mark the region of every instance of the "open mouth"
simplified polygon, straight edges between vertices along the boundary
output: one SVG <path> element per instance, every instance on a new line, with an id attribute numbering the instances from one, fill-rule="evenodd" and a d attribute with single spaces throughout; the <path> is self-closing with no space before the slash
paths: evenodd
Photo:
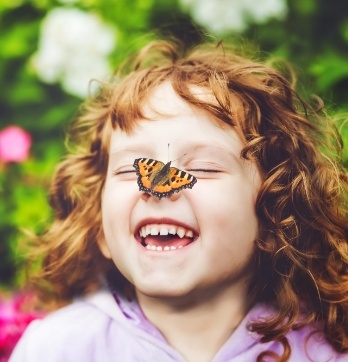
<path id="1" fill-rule="evenodd" d="M 137 235 L 139 235 L 138 239 L 143 247 L 149 250 L 158 251 L 169 251 L 179 249 L 187 246 L 195 240 L 196 236 L 194 231 L 180 226 L 164 224 L 148 224 L 139 228 Z"/>

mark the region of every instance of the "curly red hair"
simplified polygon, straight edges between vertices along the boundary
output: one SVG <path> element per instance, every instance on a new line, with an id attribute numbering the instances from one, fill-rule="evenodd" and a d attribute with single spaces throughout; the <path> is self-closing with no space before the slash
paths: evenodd
<path id="1" fill-rule="evenodd" d="M 315 109 L 304 102 L 295 92 L 290 80 L 272 67 L 240 56 L 221 46 L 201 46 L 183 52 L 177 44 L 166 42 L 157 42 L 144 48 L 133 61 L 115 75 L 115 81 L 101 85 L 100 93 L 85 102 L 73 129 L 75 149 L 60 163 L 54 176 L 51 191 L 51 203 L 56 217 L 45 234 L 37 238 L 36 251 L 45 255 L 39 277 L 40 282 L 45 281 L 57 298 L 68 299 L 78 294 L 85 294 L 100 287 L 102 275 L 106 275 L 111 284 L 127 284 L 112 262 L 104 258 L 99 249 L 97 241 L 102 234 L 101 211 L 101 194 L 104 184 L 108 160 L 108 147 L 110 134 L 116 125 L 127 132 L 131 132 L 133 126 L 142 115 L 142 106 L 149 92 L 166 80 L 170 81 L 175 91 L 182 99 L 234 127 L 245 143 L 241 157 L 253 160 L 258 164 L 264 179 L 257 199 L 256 208 L 261 227 L 260 239 L 256 241 L 257 249 L 255 259 L 257 270 L 250 286 L 250 292 L 254 300 L 272 304 L 278 312 L 270 320 L 254 323 L 251 328 L 262 336 L 261 341 L 279 340 L 284 346 L 284 355 L 276 357 L 278 361 L 288 361 L 291 350 L 286 338 L 289 330 L 316 323 L 320 326 L 327 339 L 338 352 L 348 352 L 348 260 L 347 175 L 341 163 L 341 139 L 319 103 Z M 197 98 L 191 91 L 193 85 L 209 89 L 215 97 L 211 102 Z M 266 352 L 259 356 L 259 362 L 268 354 Z"/>

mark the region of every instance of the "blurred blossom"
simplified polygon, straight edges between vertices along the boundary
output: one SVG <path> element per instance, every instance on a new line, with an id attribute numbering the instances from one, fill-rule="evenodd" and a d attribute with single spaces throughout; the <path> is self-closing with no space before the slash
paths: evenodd
<path id="1" fill-rule="evenodd" d="M 23 162 L 29 157 L 29 153 L 32 141 L 30 134 L 21 128 L 17 126 L 8 126 L 0 132 L 0 162 L 8 163 L 9 162 Z"/>
<path id="2" fill-rule="evenodd" d="M 56 8 L 49 12 L 42 24 L 38 51 L 33 58 L 33 65 L 38 75 L 44 82 L 51 83 L 60 82 L 64 90 L 79 97 L 85 97 L 88 93 L 88 88 L 90 80 L 95 79 L 104 79 L 110 75 L 110 68 L 108 62 L 108 56 L 113 50 L 115 46 L 115 39 L 113 30 L 102 23 L 101 19 L 94 14 L 85 12 L 75 8 L 63 8 Z"/>
<path id="3" fill-rule="evenodd" d="M 272 18 L 276 18 L 280 19 L 284 18 L 287 12 L 286 0 L 179 0 L 183 8 L 187 10 L 191 14 L 193 19 L 199 24 L 216 33 L 222 33 L 230 31 L 242 31 L 246 29 L 249 23 L 263 23 Z"/>
<path id="4" fill-rule="evenodd" d="M 35 296 L 33 295 L 25 295 L 18 295 L 11 299 L 3 300 L 0 297 L 0 362 L 4 362 L 7 361 L 12 351 L 29 323 L 34 320 L 43 317 L 43 313 L 35 311 L 30 311 L 30 308 L 33 303 Z"/>

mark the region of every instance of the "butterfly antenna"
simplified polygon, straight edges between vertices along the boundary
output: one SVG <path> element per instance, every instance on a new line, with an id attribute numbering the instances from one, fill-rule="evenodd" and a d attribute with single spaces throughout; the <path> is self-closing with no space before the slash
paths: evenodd
<path id="1" fill-rule="evenodd" d="M 184 154 L 178 158 L 177 159 L 170 161 L 173 162 L 174 162 L 185 156 L 187 153 Z M 168 143 L 168 161 L 169 159 L 169 149 L 170 143 Z"/>
<path id="2" fill-rule="evenodd" d="M 188 154 L 186 153 L 184 154 L 178 158 L 170 162 L 174 162 L 178 160 Z"/>

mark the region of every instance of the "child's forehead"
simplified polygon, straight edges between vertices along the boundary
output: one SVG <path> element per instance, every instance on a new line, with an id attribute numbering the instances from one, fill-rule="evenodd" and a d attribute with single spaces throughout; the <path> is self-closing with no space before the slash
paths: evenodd
<path id="1" fill-rule="evenodd" d="M 139 118 L 131 120 L 132 128 L 123 130 L 115 124 L 114 133 L 111 140 L 111 150 L 121 143 L 134 148 L 133 145 L 140 144 L 139 148 L 159 142 L 172 143 L 172 148 L 176 145 L 195 142 L 203 144 L 208 143 L 219 143 L 229 145 L 235 142 L 237 132 L 238 146 L 240 146 L 240 139 L 244 140 L 244 137 L 240 137 L 238 127 L 235 127 L 235 119 L 231 119 L 231 124 L 221 120 L 208 111 L 203 105 L 200 107 L 186 101 L 176 92 L 170 81 L 165 81 L 150 91 L 148 95 L 142 101 L 140 105 L 140 114 Z M 218 107 L 218 102 L 211 89 L 192 85 L 190 88 L 190 94 L 203 103 Z"/>
<path id="2" fill-rule="evenodd" d="M 111 137 L 110 150 L 110 154 L 127 155 L 154 157 L 159 153 L 169 159 L 173 159 L 182 156 L 182 154 L 198 155 L 203 155 L 228 153 L 239 157 L 241 151 L 244 146 L 243 142 L 233 127 L 222 122 L 215 121 L 211 120 L 211 116 L 206 113 L 197 115 L 193 113 L 189 116 L 185 114 L 180 113 L 175 116 L 159 116 L 155 119 L 142 119 L 137 121 L 131 132 L 122 131 L 119 127 L 115 129 Z"/>
<path id="3" fill-rule="evenodd" d="M 142 111 L 145 117 L 151 118 L 155 117 L 159 114 L 165 114 L 167 115 L 174 114 L 185 111 L 189 111 L 190 107 L 188 105 L 175 91 L 171 82 L 169 80 L 164 82 L 152 90 L 148 96 L 144 100 L 141 105 Z M 190 93 L 204 102 L 208 103 L 217 103 L 216 99 L 213 95 L 211 90 L 207 88 L 193 85 L 189 85 Z"/>

